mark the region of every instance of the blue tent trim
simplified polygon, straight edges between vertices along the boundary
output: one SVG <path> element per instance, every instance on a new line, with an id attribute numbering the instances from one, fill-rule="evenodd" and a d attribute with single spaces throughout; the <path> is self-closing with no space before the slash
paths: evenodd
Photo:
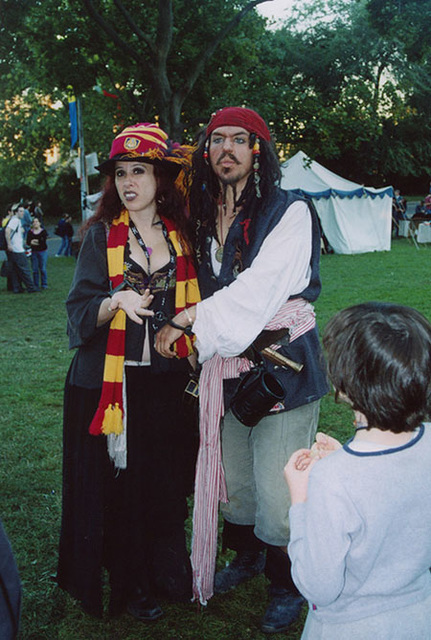
<path id="1" fill-rule="evenodd" d="M 374 199 L 378 197 L 382 198 L 387 195 L 393 198 L 393 187 L 388 187 L 383 189 L 377 193 L 373 192 L 366 188 L 362 187 L 352 191 L 343 191 L 334 189 L 330 189 L 319 192 L 311 192 L 300 189 L 296 189 L 292 190 L 293 193 L 318 199 L 323 198 L 327 199 L 334 196 L 340 197 L 341 199 L 346 198 L 352 199 L 354 197 L 361 197 L 366 196 Z"/>

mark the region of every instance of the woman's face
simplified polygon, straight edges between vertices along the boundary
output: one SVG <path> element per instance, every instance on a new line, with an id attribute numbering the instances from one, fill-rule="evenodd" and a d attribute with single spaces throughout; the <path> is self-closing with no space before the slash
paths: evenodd
<path id="1" fill-rule="evenodd" d="M 155 199 L 157 188 L 157 183 L 154 174 L 154 168 L 152 164 L 136 161 L 117 161 L 115 165 L 115 183 L 119 197 L 124 206 L 131 212 L 143 212 L 149 210 L 155 210 Z"/>
<path id="2" fill-rule="evenodd" d="M 32 226 L 33 230 L 38 231 L 40 228 L 40 222 L 38 218 L 34 218 L 33 223 L 32 221 Z"/>

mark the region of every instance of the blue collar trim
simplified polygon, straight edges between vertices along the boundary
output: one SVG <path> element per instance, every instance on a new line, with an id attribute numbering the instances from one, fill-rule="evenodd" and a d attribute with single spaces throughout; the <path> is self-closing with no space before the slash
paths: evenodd
<path id="1" fill-rule="evenodd" d="M 387 455 L 401 451 L 409 448 L 415 445 L 423 436 L 425 429 L 424 425 L 422 423 L 418 432 L 414 438 L 404 445 L 398 447 L 376 451 L 372 451 L 368 452 L 352 450 L 349 446 L 354 438 L 349 439 L 343 446 L 343 449 L 349 454 L 361 457 L 378 456 Z"/>

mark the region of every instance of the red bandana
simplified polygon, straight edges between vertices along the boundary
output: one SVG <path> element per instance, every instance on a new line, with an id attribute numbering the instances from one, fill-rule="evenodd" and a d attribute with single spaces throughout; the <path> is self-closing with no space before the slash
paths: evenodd
<path id="1" fill-rule="evenodd" d="M 260 115 L 251 109 L 240 107 L 226 107 L 216 112 L 211 118 L 206 130 L 207 138 L 217 127 L 228 126 L 238 126 L 243 128 L 249 132 L 257 134 L 260 138 L 270 142 L 271 135 L 265 122 Z"/>

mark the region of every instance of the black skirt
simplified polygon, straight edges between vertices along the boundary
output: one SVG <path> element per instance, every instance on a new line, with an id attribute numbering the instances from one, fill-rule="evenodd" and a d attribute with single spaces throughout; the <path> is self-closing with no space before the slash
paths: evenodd
<path id="1" fill-rule="evenodd" d="M 182 396 L 188 377 L 187 373 L 152 374 L 149 367 L 126 367 L 127 393 L 127 470 L 117 471 L 108 457 L 106 436 L 90 436 L 87 430 L 99 403 L 100 391 L 73 386 L 66 380 L 64 408 L 63 503 L 57 583 L 81 601 L 87 612 L 97 615 L 102 614 L 102 568 L 108 569 L 111 588 L 111 603 L 127 599 L 136 587 L 154 595 L 161 592 L 175 599 L 187 599 L 190 593 L 190 565 L 185 543 L 184 521 L 187 516 L 186 496 L 189 491 L 196 450 L 196 443 L 192 425 L 186 419 L 182 409 Z"/>

